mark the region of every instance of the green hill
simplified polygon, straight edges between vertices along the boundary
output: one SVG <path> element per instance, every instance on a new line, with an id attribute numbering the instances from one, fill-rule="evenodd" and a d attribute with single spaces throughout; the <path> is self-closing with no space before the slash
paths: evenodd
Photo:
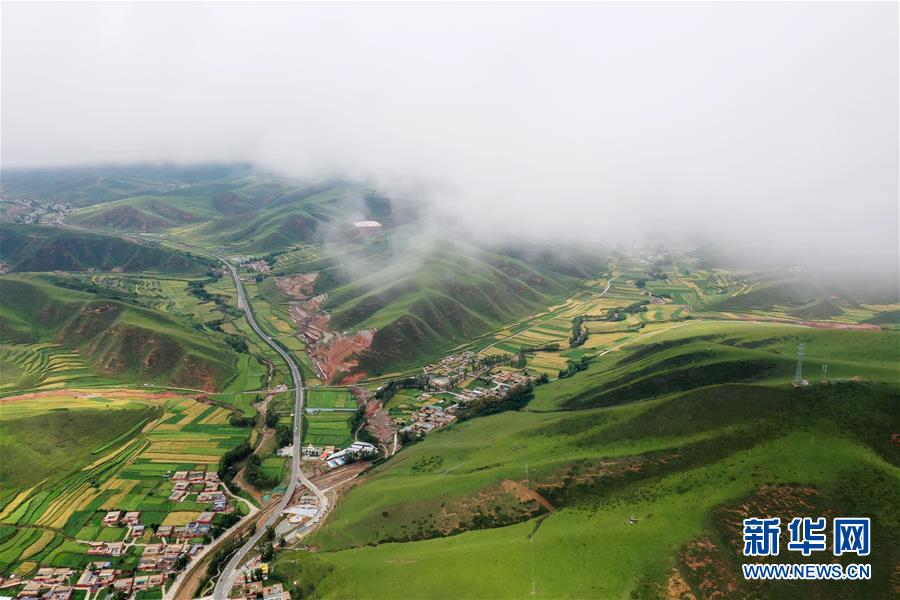
<path id="1" fill-rule="evenodd" d="M 94 229 L 117 231 L 165 233 L 169 236 L 194 244 L 223 245 L 245 253 L 266 253 L 280 250 L 299 243 L 314 243 L 337 239 L 352 233 L 352 221 L 362 219 L 377 219 L 388 225 L 395 221 L 391 202 L 362 187 L 340 182 L 309 185 L 272 176 L 242 174 L 238 177 L 179 185 L 159 193 L 131 196 L 95 204 L 77 210 L 66 218 L 68 223 Z"/>
<path id="2" fill-rule="evenodd" d="M 306 270 L 319 272 L 315 291 L 328 294 L 324 307 L 331 315 L 331 327 L 337 331 L 376 329 L 372 347 L 359 354 L 359 369 L 370 375 L 378 375 L 395 368 L 421 364 L 439 356 L 455 346 L 474 339 L 521 317 L 541 311 L 563 300 L 583 282 L 575 266 L 568 264 L 553 268 L 531 264 L 507 254 L 486 251 L 461 242 L 439 241 L 426 248 L 403 246 L 400 242 L 410 231 L 409 226 L 338 245 L 328 259 L 304 266 Z M 273 302 L 284 302 L 271 288 L 267 297 Z M 586 257 L 580 268 L 587 270 L 589 262 Z M 595 266 L 602 260 L 595 256 L 590 258 Z"/>
<path id="3" fill-rule="evenodd" d="M 252 169 L 245 165 L 199 165 L 187 166 L 165 165 L 130 165 L 117 166 L 41 169 L 3 170 L 1 191 L 4 198 L 26 200 L 35 200 L 47 203 L 70 203 L 74 206 L 84 206 L 144 195 L 162 194 L 186 186 L 246 176 Z"/>
<path id="4" fill-rule="evenodd" d="M 165 273 L 199 274 L 208 271 L 208 265 L 199 259 L 169 249 L 138 243 L 115 237 L 46 226 L 3 224 L 0 228 L 0 261 L 8 264 L 12 272 L 77 271 L 92 269 L 109 271 L 115 269 L 128 272 L 147 271 Z"/>
<path id="5" fill-rule="evenodd" d="M 30 347 L 40 349 L 42 345 L 51 344 L 76 354 L 94 373 L 115 381 L 138 381 L 211 390 L 220 390 L 236 374 L 238 357 L 229 347 L 209 334 L 203 333 L 161 313 L 90 294 L 57 287 L 35 279 L 16 279 L 6 276 L 0 280 L 0 296 L 4 297 L 0 310 L 0 341 L 14 349 Z M 26 389 L 47 378 L 42 369 L 33 369 L 18 382 L 18 388 Z M 33 356 L 23 352 L 19 355 L 22 362 L 33 362 L 39 359 L 37 350 Z"/>
<path id="6" fill-rule="evenodd" d="M 682 586 L 699 598 L 713 588 L 727 598 L 829 596 L 840 589 L 869 598 L 894 598 L 892 575 L 900 553 L 894 542 L 900 535 L 896 490 L 900 488 L 900 451 L 892 440 L 900 415 L 898 333 L 815 330 L 788 326 L 721 323 L 690 323 L 601 357 L 584 373 L 538 387 L 535 398 L 524 411 L 506 412 L 453 425 L 408 448 L 367 475 L 365 484 L 352 489 L 322 528 L 304 541 L 319 552 L 291 552 L 278 556 L 273 575 L 324 598 L 352 596 L 357 581 L 376 581 L 382 597 L 522 597 L 533 593 L 545 597 L 666 597 L 668 590 Z M 740 577 L 740 520 L 760 512 L 771 516 L 863 514 L 873 519 L 872 581 L 841 584 L 817 583 L 749 584 Z M 806 340 L 809 374 L 825 361 L 836 377 L 863 376 L 862 383 L 836 382 L 795 389 L 788 382 L 797 341 Z M 766 360 L 774 364 L 747 383 L 721 383 L 703 372 Z M 650 394 L 621 397 L 608 404 L 606 394 L 649 379 L 661 380 Z M 817 562 L 822 558 L 791 554 L 790 561 Z M 692 368 L 693 386 L 676 375 Z M 491 572 L 490 578 L 470 576 L 481 569 Z"/>

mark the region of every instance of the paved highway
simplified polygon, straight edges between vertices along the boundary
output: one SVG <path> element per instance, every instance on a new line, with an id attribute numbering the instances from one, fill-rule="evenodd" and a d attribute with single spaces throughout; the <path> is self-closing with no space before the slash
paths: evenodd
<path id="1" fill-rule="evenodd" d="M 298 482 L 302 483 L 318 497 L 320 510 L 310 523 L 320 521 L 328 509 L 328 501 L 326 495 L 307 478 L 300 468 L 302 452 L 301 443 L 302 439 L 301 430 L 303 409 L 305 398 L 300 371 L 292 357 L 257 325 L 236 268 L 223 257 L 210 253 L 203 249 L 185 245 L 192 251 L 224 263 L 228 268 L 234 280 L 238 296 L 238 307 L 243 309 L 247 320 L 253 330 L 285 360 L 290 368 L 295 392 L 295 415 L 293 431 L 293 441 L 292 472 L 286 490 L 277 507 L 263 523 L 257 526 L 256 533 L 241 547 L 227 564 L 217 581 L 213 594 L 215 600 L 226 600 L 236 578 L 239 567 L 247 560 L 247 556 L 269 528 L 274 526 L 281 518 L 284 509 L 288 504 L 296 489 Z M 188 568 L 180 574 L 172 586 L 167 589 L 166 598 L 174 598 L 183 582 L 188 571 L 200 561 L 198 556 Z M 92 232 L 92 230 L 83 227 L 67 224 L 59 219 L 58 226 L 71 229 Z M 225 534 L 204 550 L 204 554 L 212 550 L 226 539 L 228 534 Z M 145 242 L 124 233 L 117 236 L 139 243 Z"/>
<path id="2" fill-rule="evenodd" d="M 246 318 L 252 329 L 268 344 L 282 356 L 290 368 L 295 392 L 295 416 L 293 430 L 293 451 L 291 476 L 284 494 L 276 510 L 271 513 L 265 521 L 257 526 L 256 533 L 237 551 L 224 568 L 216 584 L 213 594 L 214 600 L 226 600 L 234 583 L 240 566 L 247 561 L 249 554 L 268 529 L 274 526 L 282 517 L 282 513 L 296 490 L 299 481 L 316 495 L 319 500 L 319 516 L 323 515 L 327 509 L 327 496 L 311 482 L 301 470 L 301 429 L 303 409 L 305 399 L 300 370 L 292 357 L 257 325 L 236 268 L 228 263 L 229 269 L 234 280 L 238 296 L 238 306 L 245 311 Z"/>

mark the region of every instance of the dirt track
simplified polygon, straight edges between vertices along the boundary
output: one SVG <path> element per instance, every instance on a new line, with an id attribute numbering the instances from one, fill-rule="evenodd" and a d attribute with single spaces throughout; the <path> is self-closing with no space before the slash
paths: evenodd
<path id="1" fill-rule="evenodd" d="M 539 503 L 551 513 L 556 511 L 555 507 L 545 498 L 537 492 L 528 488 L 520 482 L 509 480 L 505 480 L 501 482 L 501 488 L 507 491 L 513 492 L 522 501 L 534 500 Z"/>

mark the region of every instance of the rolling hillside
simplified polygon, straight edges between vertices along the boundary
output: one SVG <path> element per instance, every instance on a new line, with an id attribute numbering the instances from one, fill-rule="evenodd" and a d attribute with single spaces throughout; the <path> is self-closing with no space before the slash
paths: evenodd
<path id="1" fill-rule="evenodd" d="M 278 251 L 299 243 L 317 243 L 352 234 L 352 221 L 376 218 L 388 225 L 395 221 L 391 202 L 364 187 L 336 181 L 310 185 L 269 175 L 240 173 L 235 176 L 217 180 L 180 184 L 154 194 L 136 195 L 99 203 L 77 210 L 66 218 L 69 223 L 93 229 L 116 231 L 164 233 L 168 236 L 193 244 L 201 243 L 207 246 L 224 246 L 243 253 L 263 254 Z"/>
<path id="2" fill-rule="evenodd" d="M 85 367 L 98 376 L 114 381 L 136 381 L 203 389 L 213 391 L 220 389 L 235 375 L 238 358 L 231 348 L 209 334 L 205 334 L 161 313 L 92 294 L 61 288 L 33 278 L 19 279 L 7 276 L 0 280 L 0 293 L 4 299 L 0 311 L 0 342 L 7 346 L 4 350 L 4 379 L 17 377 L 16 388 L 25 389 L 52 383 L 54 372 L 58 376 Z M 59 373 L 50 365 L 40 366 L 50 351 L 70 353 Z"/>
<path id="3" fill-rule="evenodd" d="M 565 262 L 530 263 L 514 256 L 512 252 L 487 251 L 458 240 L 429 239 L 427 244 L 416 237 L 415 225 L 402 225 L 373 234 L 326 245 L 326 255 L 301 264 L 290 262 L 291 255 L 275 258 L 276 273 L 316 273 L 314 293 L 328 295 L 321 308 L 330 314 L 329 328 L 335 332 L 375 330 L 371 346 L 359 353 L 357 369 L 370 375 L 379 375 L 394 369 L 424 364 L 462 343 L 469 342 L 516 319 L 542 311 L 562 301 L 582 284 L 586 274 L 605 266 L 605 259 L 598 255 L 589 255 Z M 292 300 L 273 285 L 262 285 L 265 299 L 273 305 L 286 305 Z"/>
<path id="4" fill-rule="evenodd" d="M 0 262 L 5 262 L 13 272 L 82 271 L 90 269 L 110 271 L 115 269 L 127 272 L 145 271 L 163 273 L 201 274 L 207 271 L 210 267 L 201 259 L 161 247 L 141 244 L 115 237 L 70 230 L 54 227 L 4 223 L 0 229 Z"/>
<path id="5" fill-rule="evenodd" d="M 181 187 L 243 176 L 252 171 L 247 165 L 201 165 L 187 166 L 165 165 L 130 165 L 118 166 L 42 169 L 3 170 L 1 190 L 4 198 L 22 200 L 35 200 L 47 203 L 63 202 L 78 207 L 145 195 L 161 194 Z"/>
<path id="6" fill-rule="evenodd" d="M 900 558 L 894 541 L 900 534 L 896 489 L 900 489 L 900 452 L 891 439 L 900 420 L 899 355 L 896 332 L 832 331 L 774 325 L 693 322 L 600 357 L 586 372 L 536 388 L 535 398 L 526 409 L 462 422 L 436 433 L 374 469 L 364 484 L 352 490 L 322 528 L 305 541 L 319 552 L 289 552 L 278 558 L 274 575 L 325 598 L 352 595 L 356 580 L 377 580 L 382 597 L 570 597 L 623 597 L 664 598 L 672 588 L 704 598 L 712 588 L 727 598 L 760 597 L 787 598 L 836 592 L 833 583 L 750 584 L 740 579 L 740 520 L 761 511 L 787 519 L 796 514 L 865 514 L 873 519 L 872 581 L 837 584 L 841 590 L 874 598 L 896 597 L 894 566 Z M 809 379 L 825 361 L 838 380 L 795 389 L 789 384 L 796 344 L 807 341 Z M 706 374 L 767 362 L 766 368 L 725 381 Z M 623 393 L 651 378 L 656 383 L 642 394 Z M 465 576 L 489 568 L 491 578 Z"/>

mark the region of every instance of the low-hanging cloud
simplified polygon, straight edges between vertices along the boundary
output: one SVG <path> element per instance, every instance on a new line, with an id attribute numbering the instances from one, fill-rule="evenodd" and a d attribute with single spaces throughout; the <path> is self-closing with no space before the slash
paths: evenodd
<path id="1" fill-rule="evenodd" d="M 476 236 L 622 243 L 646 236 L 705 237 L 743 244 L 752 251 L 778 253 L 791 261 L 889 266 L 896 270 L 898 235 L 898 13 L 894 3 L 478 4 L 4 3 L 2 26 L 2 155 L 4 168 L 105 163 L 244 161 L 306 179 L 340 176 L 368 181 L 388 192 L 425 196 L 441 219 L 454 219 Z"/>

